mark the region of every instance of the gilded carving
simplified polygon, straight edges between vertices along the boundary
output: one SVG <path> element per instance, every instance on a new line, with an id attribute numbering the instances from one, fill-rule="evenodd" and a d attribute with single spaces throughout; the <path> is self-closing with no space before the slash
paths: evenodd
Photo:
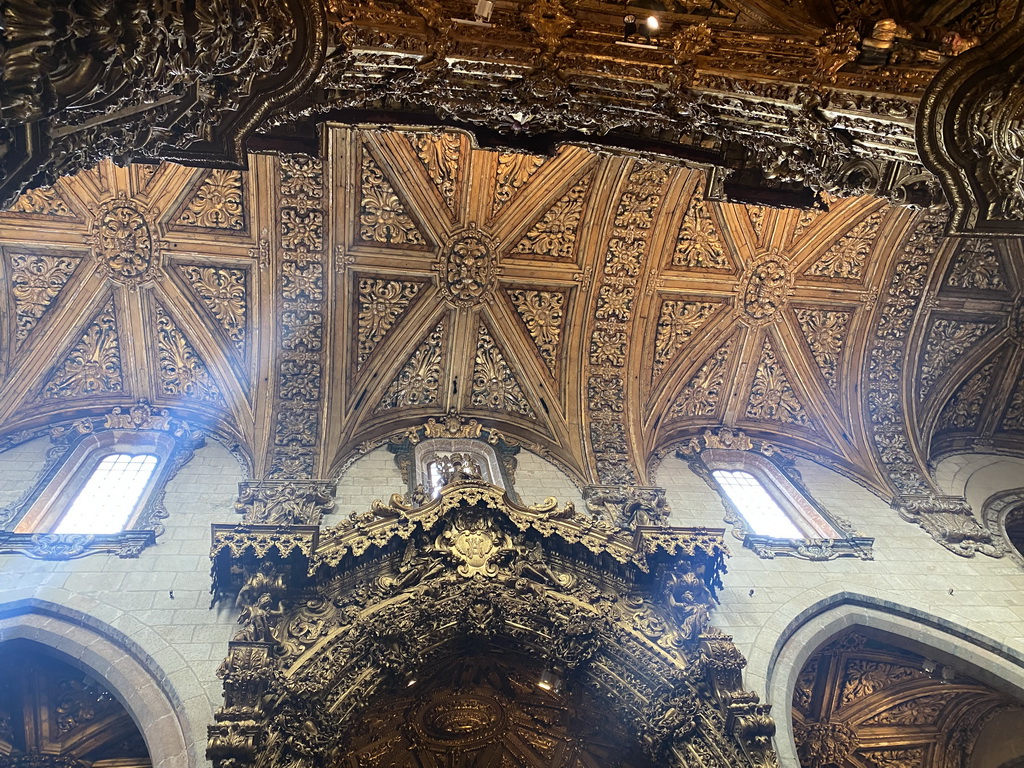
<path id="1" fill-rule="evenodd" d="M 93 222 L 90 239 L 99 267 L 113 279 L 120 282 L 134 282 L 151 278 L 156 272 L 159 262 L 159 253 L 154 242 L 150 225 L 142 212 L 124 196 L 101 205 Z"/>
<path id="2" fill-rule="evenodd" d="M 655 354 L 654 363 L 655 375 L 659 374 L 667 363 L 672 360 L 691 337 L 704 326 L 718 305 L 710 302 L 675 300 L 666 300 L 662 303 L 657 325 L 654 350 Z"/>
<path id="3" fill-rule="evenodd" d="M 390 384 L 373 412 L 378 413 L 385 410 L 406 407 L 427 405 L 436 402 L 438 398 L 445 339 L 445 325 L 441 321 L 425 338 L 416 349 Z"/>
<path id="4" fill-rule="evenodd" d="M 867 751 L 862 753 L 865 761 L 872 768 L 924 768 L 924 749 L 880 750 Z"/>
<path id="5" fill-rule="evenodd" d="M 15 321 L 14 338 L 17 346 L 21 345 L 43 316 L 53 305 L 57 296 L 67 283 L 81 262 L 81 257 L 66 255 L 11 254 L 10 259 L 12 294 L 14 299 Z"/>
<path id="6" fill-rule="evenodd" d="M 178 218 L 177 223 L 181 225 L 230 230 L 245 230 L 245 217 L 243 201 L 243 187 L 241 171 L 214 169 L 209 172 L 196 192 Z"/>
<path id="7" fill-rule="evenodd" d="M 762 348 L 762 352 L 755 372 L 750 394 L 745 411 L 745 416 L 753 419 L 774 421 L 806 427 L 810 421 L 804 409 L 790 383 L 782 364 L 778 361 L 770 340 L 766 337 Z"/>
<path id="8" fill-rule="evenodd" d="M 802 766 L 809 768 L 822 768 L 826 766 L 843 765 L 859 745 L 859 741 L 856 731 L 844 722 L 817 722 L 798 728 L 796 738 L 799 745 L 799 754 Z"/>
<path id="9" fill-rule="evenodd" d="M 798 323 L 814 359 L 830 387 L 835 391 L 838 383 L 837 374 L 847 336 L 847 332 L 852 313 L 845 311 L 804 308 L 798 308 L 795 312 Z"/>
<path id="10" fill-rule="evenodd" d="M 884 211 L 876 211 L 854 227 L 848 234 L 844 235 L 835 243 L 808 269 L 807 274 L 822 277 L 828 277 L 849 280 L 858 280 L 862 278 L 864 266 L 879 230 Z"/>
<path id="11" fill-rule="evenodd" d="M 928 333 L 923 354 L 918 393 L 919 398 L 923 399 L 942 376 L 989 332 L 995 327 L 995 323 L 983 322 L 965 322 L 958 320 L 940 318 L 934 321 Z"/>
<path id="12" fill-rule="evenodd" d="M 439 254 L 437 263 L 442 293 L 456 307 L 469 307 L 480 303 L 490 291 L 495 281 L 498 270 L 496 259 L 496 241 L 486 233 L 472 225 L 453 234 Z"/>
<path id="13" fill-rule="evenodd" d="M 495 185 L 491 216 L 496 216 L 499 212 L 528 181 L 544 162 L 544 158 L 536 155 L 514 152 L 501 152 L 498 156 L 495 178 Z"/>
<path id="14" fill-rule="evenodd" d="M 474 406 L 507 411 L 535 418 L 535 413 L 524 395 L 521 387 L 488 330 L 481 324 L 478 330 L 476 353 L 474 362 L 471 401 Z"/>
<path id="15" fill-rule="evenodd" d="M 584 204 L 589 185 L 590 176 L 586 176 L 577 183 L 544 214 L 538 222 L 533 225 L 510 253 L 562 260 L 569 260 L 574 258 L 579 225 L 584 209 Z"/>
<path id="16" fill-rule="evenodd" d="M 1001 424 L 1001 429 L 1024 432 L 1024 382 L 1017 385 L 1013 393 L 1004 417 Z"/>
<path id="17" fill-rule="evenodd" d="M 178 267 L 192 289 L 238 349 L 244 352 L 247 326 L 247 276 L 245 270 L 225 267 L 208 267 L 192 265 Z"/>
<path id="18" fill-rule="evenodd" d="M 39 187 L 39 188 L 27 190 L 17 197 L 8 210 L 14 212 L 60 217 L 74 217 L 75 215 L 60 196 L 56 189 L 52 187 Z"/>
<path id="19" fill-rule="evenodd" d="M 729 339 L 717 349 L 700 367 L 682 389 L 671 406 L 671 415 L 679 417 L 691 417 L 712 416 L 717 413 L 727 370 L 728 361 L 735 339 Z"/>
<path id="20" fill-rule="evenodd" d="M 357 357 L 357 368 L 361 368 L 375 348 L 409 306 L 420 290 L 421 284 L 417 282 L 396 280 L 361 278 L 357 285 L 358 314 L 357 319 L 358 350 Z"/>
<path id="21" fill-rule="evenodd" d="M 555 375 L 560 350 L 566 293 L 559 291 L 546 291 L 519 289 L 509 289 L 507 293 L 524 325 L 550 372 Z"/>
<path id="22" fill-rule="evenodd" d="M 236 512 L 243 515 L 243 525 L 319 525 L 324 514 L 329 513 L 334 507 L 335 484 L 329 481 L 309 480 L 285 480 L 281 481 L 264 480 L 240 483 Z"/>
<path id="23" fill-rule="evenodd" d="M 704 201 L 697 197 L 686 212 L 675 246 L 672 261 L 673 266 L 703 269 L 728 270 L 733 268 L 731 261 L 726 254 L 725 248 L 717 226 L 712 219 Z"/>
<path id="24" fill-rule="evenodd" d="M 370 155 L 364 148 L 362 156 L 361 179 L 361 196 L 359 218 L 359 237 L 362 241 L 396 245 L 424 245 L 425 241 L 394 190 Z"/>
<path id="25" fill-rule="evenodd" d="M 782 257 L 776 254 L 763 254 L 749 263 L 739 286 L 740 307 L 747 322 L 755 327 L 777 320 L 793 291 L 793 276 Z"/>
<path id="26" fill-rule="evenodd" d="M 165 395 L 182 396 L 214 403 L 222 402 L 219 389 L 213 380 L 206 365 L 163 306 L 156 304 L 156 334 L 160 368 L 159 372 L 162 391 Z"/>
<path id="27" fill-rule="evenodd" d="M 405 134 L 448 207 L 455 212 L 458 204 L 458 177 L 462 140 L 460 134 L 449 132 L 439 133 L 409 133 Z"/>
<path id="28" fill-rule="evenodd" d="M 922 670 L 899 664 L 880 662 L 854 658 L 847 662 L 843 671 L 843 682 L 839 692 L 838 707 L 845 707 L 874 694 L 884 688 L 898 683 L 902 681 L 926 676 Z"/>
<path id="29" fill-rule="evenodd" d="M 44 398 L 59 399 L 118 392 L 123 389 L 119 340 L 114 306 L 111 300 L 93 319 L 86 328 L 79 340 L 49 378 L 43 391 Z"/>
<path id="30" fill-rule="evenodd" d="M 940 414 L 938 425 L 938 429 L 960 429 L 973 428 L 977 426 L 983 406 L 989 394 L 992 375 L 996 363 L 989 362 L 976 372 L 959 388 Z"/>
<path id="31" fill-rule="evenodd" d="M 947 279 L 947 286 L 957 288 L 994 291 L 1007 289 L 1002 267 L 994 245 L 990 240 L 968 238 L 959 246 Z"/>

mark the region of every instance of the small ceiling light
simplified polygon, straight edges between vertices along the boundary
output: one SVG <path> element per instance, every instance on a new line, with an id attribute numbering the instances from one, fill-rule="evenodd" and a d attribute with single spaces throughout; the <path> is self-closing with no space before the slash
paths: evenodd
<path id="1" fill-rule="evenodd" d="M 926 659 L 922 664 L 923 671 L 930 675 L 934 673 L 936 668 L 936 662 L 930 659 Z"/>
<path id="2" fill-rule="evenodd" d="M 653 15 L 649 15 L 646 20 L 646 24 L 648 31 L 652 33 L 657 31 L 660 26 L 658 19 Z"/>
<path id="3" fill-rule="evenodd" d="M 956 674 L 955 670 L 949 667 L 942 667 L 941 677 L 943 682 L 948 683 L 952 682 L 955 678 Z"/>
<path id="4" fill-rule="evenodd" d="M 559 675 L 550 668 L 546 668 L 540 676 L 537 682 L 537 686 L 543 690 L 557 693 L 561 688 L 562 681 Z"/>
<path id="5" fill-rule="evenodd" d="M 418 681 L 415 675 L 411 674 L 406 675 L 406 680 L 405 684 L 407 688 L 413 687 Z"/>
<path id="6" fill-rule="evenodd" d="M 493 9 L 493 2 L 490 0 L 478 0 L 475 10 L 474 19 L 478 22 L 486 23 L 490 21 Z"/>

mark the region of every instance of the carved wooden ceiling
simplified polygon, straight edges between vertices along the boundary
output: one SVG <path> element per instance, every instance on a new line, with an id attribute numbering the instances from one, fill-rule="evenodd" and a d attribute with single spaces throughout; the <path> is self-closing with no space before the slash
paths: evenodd
<path id="1" fill-rule="evenodd" d="M 478 420 L 561 464 L 581 482 L 646 484 L 657 456 L 704 429 L 727 425 L 813 455 L 885 493 L 906 492 L 923 483 L 930 454 L 982 440 L 1017 450 L 1023 433 L 1021 255 L 1017 242 L 942 240 L 942 214 L 917 213 L 870 196 L 835 200 L 825 209 L 783 209 L 718 202 L 706 196 L 706 172 L 677 163 L 565 144 L 551 157 L 477 149 L 468 133 L 326 128 L 321 157 L 252 155 L 248 173 L 108 163 L 20 198 L 0 219 L 3 295 L 0 419 L 10 437 L 51 422 L 144 399 L 227 435 L 249 459 L 255 478 L 328 477 L 359 453 L 402 431 L 453 411 Z"/>
<path id="2" fill-rule="evenodd" d="M 0 648 L 0 664 L 5 671 L 0 681 L 0 767 L 29 765 L 50 768 L 148 768 L 151 764 L 142 735 L 129 714 L 113 695 L 95 680 L 62 661 L 42 654 L 29 642 L 13 641 Z"/>
<path id="3" fill-rule="evenodd" d="M 958 764 L 970 754 L 983 726 L 994 713 L 1020 704 L 953 669 L 914 653 L 894 646 L 884 640 L 849 631 L 814 654 L 802 670 L 795 686 L 793 704 L 794 728 L 802 768 L 925 768 Z"/>

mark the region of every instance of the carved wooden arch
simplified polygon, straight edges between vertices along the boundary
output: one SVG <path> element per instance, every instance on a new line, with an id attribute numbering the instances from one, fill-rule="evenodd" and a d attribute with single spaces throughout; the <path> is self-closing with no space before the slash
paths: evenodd
<path id="1" fill-rule="evenodd" d="M 352 746 L 348 738 L 365 713 L 468 650 L 498 658 L 531 657 L 564 678 L 570 702 L 575 691 L 600 702 L 625 724 L 632 740 L 659 764 L 690 765 L 699 755 L 705 765 L 773 765 L 771 718 L 753 693 L 741 690 L 742 657 L 730 639 L 707 625 L 725 554 L 720 531 L 655 527 L 617 528 L 551 500 L 534 507 L 519 506 L 494 485 L 458 479 L 444 488 L 439 498 L 416 508 L 397 497 L 322 533 L 311 527 L 216 527 L 214 539 L 215 590 L 222 595 L 238 589 L 241 628 L 220 671 L 225 683 L 225 704 L 211 729 L 208 754 L 216 766 L 314 765 L 323 756 L 338 762 Z"/>

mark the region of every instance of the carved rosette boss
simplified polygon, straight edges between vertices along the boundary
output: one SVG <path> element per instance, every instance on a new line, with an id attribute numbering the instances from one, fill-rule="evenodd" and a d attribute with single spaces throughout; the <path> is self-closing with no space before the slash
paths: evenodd
<path id="1" fill-rule="evenodd" d="M 471 224 L 466 228 L 455 232 L 441 249 L 436 267 L 440 277 L 440 287 L 445 298 L 456 307 L 469 308 L 482 302 L 491 289 L 499 271 L 497 260 L 498 241 L 475 225 Z"/>
<path id="2" fill-rule="evenodd" d="M 135 202 L 122 195 L 103 204 L 94 218 L 90 232 L 89 239 L 98 269 L 116 282 L 133 285 L 153 279 L 158 273 L 160 265 L 160 250 L 148 212 L 141 210 Z"/>

